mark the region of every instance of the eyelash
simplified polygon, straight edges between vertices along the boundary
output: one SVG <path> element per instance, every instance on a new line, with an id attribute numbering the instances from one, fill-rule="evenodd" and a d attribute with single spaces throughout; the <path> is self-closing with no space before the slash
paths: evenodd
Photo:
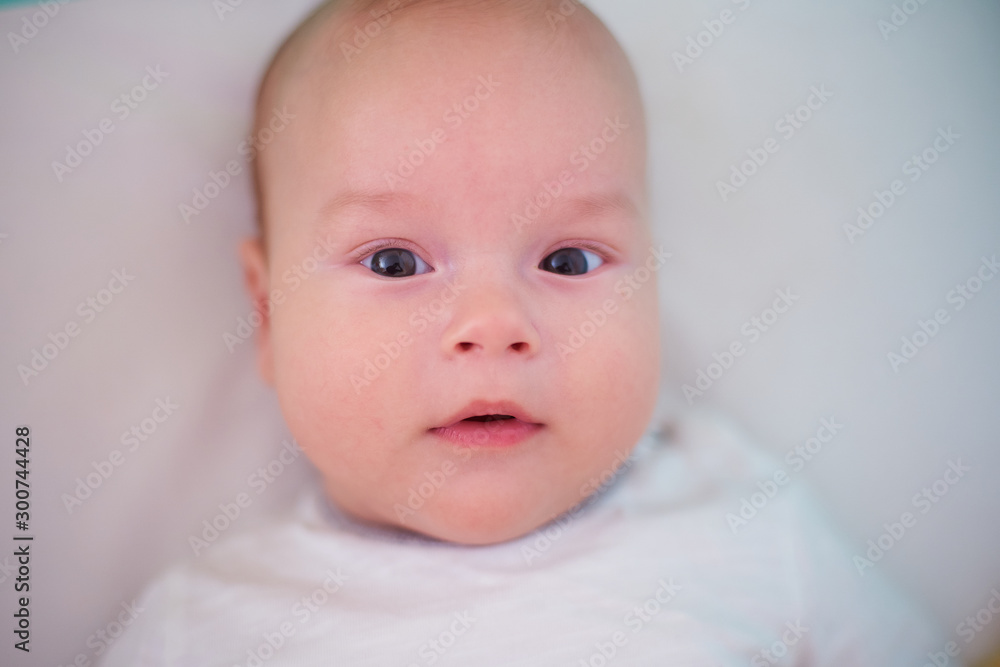
<path id="1" fill-rule="evenodd" d="M 418 250 L 411 243 L 398 239 L 384 239 L 362 247 L 352 253 L 352 256 L 356 262 L 359 262 L 367 257 L 376 253 L 381 250 L 391 248 L 398 248 L 408 250 L 415 254 L 419 254 Z"/>
<path id="2" fill-rule="evenodd" d="M 546 257 L 550 254 L 569 248 L 581 248 L 592 252 L 601 257 L 605 264 L 611 261 L 607 247 L 588 241 L 570 241 L 555 248 L 544 256 Z"/>
<path id="3" fill-rule="evenodd" d="M 419 254 L 418 250 L 411 243 L 398 239 L 384 239 L 362 247 L 352 253 L 353 260 L 359 262 L 383 249 L 394 248 L 400 248 Z M 566 248 L 580 248 L 591 251 L 601 257 L 606 265 L 610 260 L 609 253 L 604 246 L 588 241 L 570 241 L 553 249 L 542 258 Z"/>

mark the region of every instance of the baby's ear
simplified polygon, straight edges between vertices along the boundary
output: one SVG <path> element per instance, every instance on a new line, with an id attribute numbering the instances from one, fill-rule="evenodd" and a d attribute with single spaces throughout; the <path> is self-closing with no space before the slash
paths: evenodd
<path id="1" fill-rule="evenodd" d="M 269 281 L 266 252 L 261 239 L 257 237 L 245 240 L 239 246 L 240 261 L 243 268 L 245 287 L 252 304 L 262 319 L 261 325 L 257 328 L 256 339 L 258 370 L 263 380 L 270 385 L 274 385 L 273 360 L 269 303 Z"/>

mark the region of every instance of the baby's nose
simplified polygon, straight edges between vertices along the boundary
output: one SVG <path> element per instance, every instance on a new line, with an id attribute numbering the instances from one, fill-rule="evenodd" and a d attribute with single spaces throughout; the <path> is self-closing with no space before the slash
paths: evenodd
<path id="1" fill-rule="evenodd" d="M 540 349 L 541 338 L 525 307 L 513 293 L 502 288 L 482 288 L 466 294 L 456 302 L 452 317 L 442 337 L 442 351 L 448 356 L 482 355 L 499 358 L 508 355 L 518 355 L 526 359 L 535 356 Z"/>

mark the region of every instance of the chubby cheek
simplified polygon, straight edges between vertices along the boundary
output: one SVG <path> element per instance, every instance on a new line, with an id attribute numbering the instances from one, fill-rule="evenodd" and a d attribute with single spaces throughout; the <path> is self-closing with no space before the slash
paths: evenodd
<path id="1" fill-rule="evenodd" d="M 380 341 L 390 340 L 399 327 L 391 311 L 371 311 L 360 315 L 356 305 L 326 285 L 305 286 L 276 312 L 272 321 L 276 392 L 289 428 L 305 452 L 331 484 L 345 491 L 383 481 L 392 474 L 387 463 L 399 461 L 393 454 L 401 437 L 399 422 L 405 417 L 405 400 L 389 377 L 397 374 L 405 358 L 401 355 L 387 365 L 381 357 Z"/>
<path id="2" fill-rule="evenodd" d="M 647 425 L 656 401 L 659 380 L 660 350 L 658 314 L 655 289 L 635 293 L 628 301 L 616 295 L 611 313 L 601 308 L 589 308 L 586 317 L 574 325 L 574 330 L 562 335 L 557 371 L 553 373 L 553 390 L 565 399 L 566 416 L 576 433 L 576 443 L 588 452 L 577 454 L 588 475 L 606 470 L 618 456 L 629 452 Z"/>

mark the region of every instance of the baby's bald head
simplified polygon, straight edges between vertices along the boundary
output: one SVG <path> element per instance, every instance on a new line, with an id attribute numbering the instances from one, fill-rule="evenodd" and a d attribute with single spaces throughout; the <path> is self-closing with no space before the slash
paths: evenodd
<path id="1" fill-rule="evenodd" d="M 623 102 L 634 110 L 632 132 L 640 137 L 645 160 L 645 130 L 641 99 L 634 73 L 621 47 L 600 20 L 577 0 L 329 0 L 318 7 L 284 42 L 274 56 L 260 84 L 254 119 L 254 136 L 259 136 L 275 111 L 289 102 L 306 96 L 350 96 L 351 84 L 364 82 L 378 66 L 388 63 L 375 52 L 391 51 L 400 57 L 399 70 L 415 67 L 434 68 L 435 64 L 464 59 L 475 52 L 505 60 L 518 52 L 544 62 L 555 79 L 559 73 L 591 68 L 595 77 L 613 85 Z M 269 209 L 272 166 L 263 151 L 253 167 L 259 230 L 262 240 L 275 214 Z M 418 42 L 421 33 L 450 34 L 465 52 L 449 48 L 442 42 L 439 49 L 411 48 L 406 42 Z M 497 38 L 485 43 L 475 35 L 485 30 Z M 391 113 L 404 114 L 409 110 L 402 106 Z"/>

